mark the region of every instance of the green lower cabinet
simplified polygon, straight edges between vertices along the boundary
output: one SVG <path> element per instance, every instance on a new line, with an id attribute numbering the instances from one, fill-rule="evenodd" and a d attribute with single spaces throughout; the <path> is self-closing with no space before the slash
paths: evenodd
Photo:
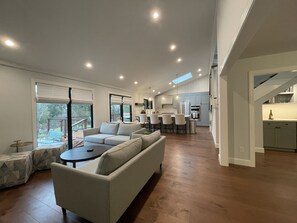
<path id="1" fill-rule="evenodd" d="M 284 149 L 296 149 L 296 122 L 275 121 L 264 121 L 263 124 L 263 141 L 264 147 L 268 147 Z"/>

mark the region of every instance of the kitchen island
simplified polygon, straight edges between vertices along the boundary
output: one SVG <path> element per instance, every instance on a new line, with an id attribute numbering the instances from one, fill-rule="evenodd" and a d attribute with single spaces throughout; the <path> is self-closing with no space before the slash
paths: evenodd
<path id="1" fill-rule="evenodd" d="M 190 124 L 191 118 L 190 120 L 190 115 L 185 115 L 186 125 L 187 132 L 188 134 L 191 133 L 190 130 Z M 172 120 L 173 118 L 174 131 L 176 131 L 175 119 L 175 115 L 173 114 L 171 114 Z M 162 124 L 162 114 L 159 114 L 158 116 L 161 122 L 161 126 Z M 148 122 L 150 119 L 149 114 L 148 116 Z"/>

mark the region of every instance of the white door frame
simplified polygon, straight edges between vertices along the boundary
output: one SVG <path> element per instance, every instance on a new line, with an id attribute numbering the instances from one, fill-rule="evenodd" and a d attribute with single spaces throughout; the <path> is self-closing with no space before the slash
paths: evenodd
<path id="1" fill-rule="evenodd" d="M 254 123 L 255 121 L 254 114 L 255 110 L 254 105 L 254 76 L 268 74 L 284 72 L 288 71 L 295 70 L 297 69 L 297 66 L 291 66 L 289 67 L 284 67 L 269 69 L 260 70 L 256 70 L 248 72 L 249 80 L 249 126 L 250 132 L 249 130 L 250 152 L 250 160 L 251 166 L 255 167 L 256 165 L 255 154 L 256 150 L 255 139 L 255 127 Z"/>

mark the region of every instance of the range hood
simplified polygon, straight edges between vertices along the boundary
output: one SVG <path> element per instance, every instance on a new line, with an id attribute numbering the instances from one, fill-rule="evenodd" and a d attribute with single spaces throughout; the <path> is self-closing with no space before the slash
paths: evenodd
<path id="1" fill-rule="evenodd" d="M 161 100 L 161 104 L 164 105 L 173 104 L 173 96 L 169 95 L 165 96 L 163 96 Z"/>

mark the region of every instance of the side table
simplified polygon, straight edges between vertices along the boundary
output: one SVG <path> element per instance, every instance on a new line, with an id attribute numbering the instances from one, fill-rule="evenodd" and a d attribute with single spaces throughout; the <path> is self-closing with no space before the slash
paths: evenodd
<path id="1" fill-rule="evenodd" d="M 32 172 L 32 153 L 31 151 L 27 151 L 25 152 L 14 153 L 8 154 L 1 154 L 0 157 L 0 189 L 13 186 L 20 184 L 26 183 L 30 176 Z"/>
<path id="2" fill-rule="evenodd" d="M 67 149 L 66 144 L 67 143 L 58 143 L 54 144 L 51 144 L 38 147 L 33 150 L 33 166 L 34 170 L 39 170 L 50 169 L 50 166 L 52 162 L 56 162 L 61 163 L 60 155 Z"/>

